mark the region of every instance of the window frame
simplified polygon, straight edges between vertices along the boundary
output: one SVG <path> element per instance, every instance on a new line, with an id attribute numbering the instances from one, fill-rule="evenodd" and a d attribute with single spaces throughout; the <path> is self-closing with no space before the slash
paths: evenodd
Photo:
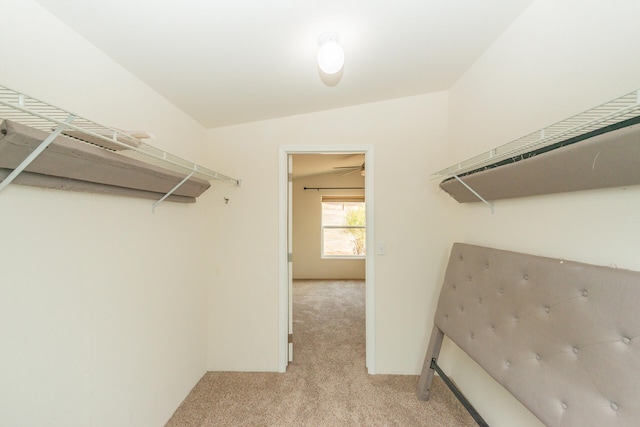
<path id="1" fill-rule="evenodd" d="M 320 253 L 321 259 L 341 259 L 345 260 L 362 259 L 366 259 L 366 243 L 365 246 L 365 253 L 358 255 L 325 255 L 325 229 L 362 229 L 366 239 L 366 224 L 362 226 L 342 225 L 325 225 L 323 221 L 324 219 L 324 203 L 361 203 L 366 215 L 366 211 L 365 196 L 339 196 L 331 195 L 329 196 L 322 196 L 320 206 L 321 212 L 320 235 Z"/>

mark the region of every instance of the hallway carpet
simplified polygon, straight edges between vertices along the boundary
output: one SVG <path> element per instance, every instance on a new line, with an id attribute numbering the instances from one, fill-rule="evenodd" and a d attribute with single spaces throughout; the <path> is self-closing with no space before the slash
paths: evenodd
<path id="1" fill-rule="evenodd" d="M 365 287 L 362 281 L 295 281 L 294 286 L 294 360 L 284 373 L 208 372 L 199 382 L 167 423 L 166 427 L 255 426 L 474 426 L 474 422 L 438 377 L 435 382 L 433 394 L 429 402 L 421 402 L 414 396 L 418 376 L 390 375 L 368 375 L 365 366 Z"/>

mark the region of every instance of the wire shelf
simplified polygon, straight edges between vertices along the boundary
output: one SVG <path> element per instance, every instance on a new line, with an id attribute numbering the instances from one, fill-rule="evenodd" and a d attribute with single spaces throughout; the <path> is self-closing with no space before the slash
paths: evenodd
<path id="1" fill-rule="evenodd" d="M 486 169 L 502 161 L 509 159 L 516 161 L 526 157 L 527 153 L 537 150 L 614 125 L 632 119 L 640 117 L 640 89 L 628 94 L 530 134 L 432 174 L 431 179 L 443 179 L 459 176 Z"/>
<path id="2" fill-rule="evenodd" d="M 124 131 L 102 125 L 60 108 L 0 85 L 0 118 L 12 121 L 50 133 L 55 129 L 64 124 L 63 134 L 89 144 L 95 145 L 110 151 L 118 151 L 119 154 L 176 172 L 188 174 L 208 181 L 215 180 L 232 182 L 239 186 L 240 180 L 227 176 L 194 163 L 147 144 L 140 139 Z"/>

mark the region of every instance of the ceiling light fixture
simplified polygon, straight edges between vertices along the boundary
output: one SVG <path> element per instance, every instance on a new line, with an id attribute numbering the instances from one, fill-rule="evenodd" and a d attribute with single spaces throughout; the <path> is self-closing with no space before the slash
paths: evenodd
<path id="1" fill-rule="evenodd" d="M 344 52 L 342 48 L 338 43 L 338 34 L 333 32 L 329 32 L 320 36 L 318 40 L 320 47 L 317 60 L 320 68 L 325 74 L 334 74 L 340 71 L 344 64 Z"/>

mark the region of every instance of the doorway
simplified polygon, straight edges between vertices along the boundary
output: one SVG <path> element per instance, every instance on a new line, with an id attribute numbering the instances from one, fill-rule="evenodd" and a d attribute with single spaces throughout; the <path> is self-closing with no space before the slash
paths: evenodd
<path id="1" fill-rule="evenodd" d="M 366 229 L 365 279 L 366 305 L 365 315 L 366 331 L 366 366 L 370 374 L 375 374 L 375 313 L 373 253 L 374 243 L 374 219 L 373 180 L 374 162 L 372 146 L 281 146 L 279 152 L 279 372 L 285 372 L 289 361 L 290 343 L 290 317 L 292 306 L 292 297 L 290 284 L 293 277 L 292 258 L 289 254 L 290 236 L 289 214 L 290 210 L 290 180 L 292 176 L 290 172 L 291 163 L 290 156 L 298 154 L 359 154 L 364 155 L 366 166 L 365 185 Z"/>

